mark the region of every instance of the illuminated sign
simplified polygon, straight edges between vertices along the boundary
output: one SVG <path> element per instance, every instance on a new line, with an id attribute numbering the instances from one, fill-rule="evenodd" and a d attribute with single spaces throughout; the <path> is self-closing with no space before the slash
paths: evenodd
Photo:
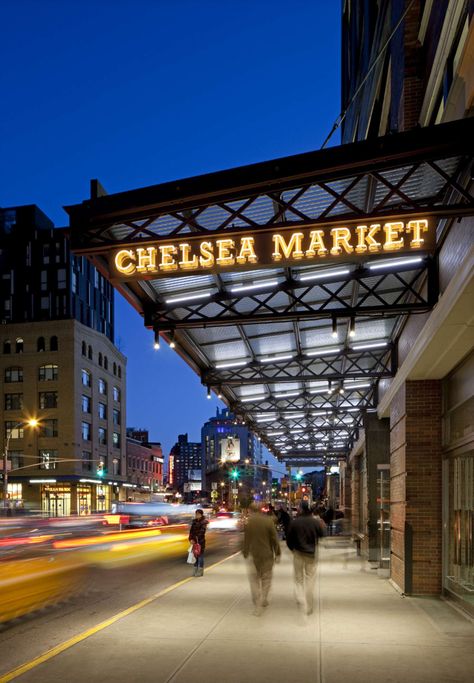
<path id="1" fill-rule="evenodd" d="M 197 237 L 188 236 L 179 240 L 159 241 L 148 243 L 144 246 L 123 248 L 112 251 L 110 264 L 112 276 L 121 279 L 125 278 L 144 279 L 162 274 L 211 271 L 218 272 L 226 269 L 262 265 L 285 264 L 291 262 L 311 263 L 346 258 L 362 258 L 373 255 L 433 250 L 435 245 L 434 224 L 427 218 L 362 224 L 351 222 L 335 227 L 299 227 L 285 228 L 272 232 L 265 228 L 252 234 L 236 233 L 215 236 Z"/>
<path id="2" fill-rule="evenodd" d="M 239 438 L 233 437 L 229 437 L 221 440 L 220 443 L 220 455 L 222 463 L 234 462 L 238 462 L 240 459 L 240 442 Z"/>

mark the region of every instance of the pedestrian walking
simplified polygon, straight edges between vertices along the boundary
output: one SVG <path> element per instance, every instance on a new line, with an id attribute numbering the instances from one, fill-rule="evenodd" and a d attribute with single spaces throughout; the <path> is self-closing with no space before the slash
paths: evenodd
<path id="1" fill-rule="evenodd" d="M 279 524 L 281 528 L 283 535 L 283 540 L 285 540 L 287 536 L 288 531 L 291 519 L 290 516 L 281 503 L 276 513 L 278 518 Z"/>
<path id="2" fill-rule="evenodd" d="M 204 555 L 206 540 L 206 533 L 208 522 L 205 518 L 202 509 L 197 509 L 195 513 L 195 517 L 191 525 L 189 536 L 189 540 L 193 545 L 193 551 L 196 557 L 196 561 L 194 571 L 194 576 L 201 577 L 203 576 L 204 568 Z"/>
<path id="3" fill-rule="evenodd" d="M 273 564 L 280 559 L 281 551 L 275 525 L 271 517 L 262 513 L 258 506 L 252 505 L 250 509 L 250 515 L 244 530 L 243 555 L 248 559 L 248 572 L 251 594 L 255 608 L 254 615 L 260 616 L 264 608 L 268 606 L 268 598 L 272 580 Z"/>
<path id="4" fill-rule="evenodd" d="M 301 503 L 300 513 L 290 524 L 287 536 L 287 546 L 293 553 L 294 573 L 296 600 L 299 605 L 305 608 L 305 612 L 309 615 L 313 612 L 314 586 L 316 567 L 316 551 L 319 538 L 325 534 L 321 522 L 312 515 L 308 500 Z"/>

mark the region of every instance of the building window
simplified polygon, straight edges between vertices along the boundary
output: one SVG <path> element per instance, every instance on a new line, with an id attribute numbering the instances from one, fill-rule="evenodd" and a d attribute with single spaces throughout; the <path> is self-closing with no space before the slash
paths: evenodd
<path id="1" fill-rule="evenodd" d="M 40 421 L 39 428 L 39 437 L 58 437 L 58 419 L 45 419 Z"/>
<path id="2" fill-rule="evenodd" d="M 5 369 L 5 382 L 23 382 L 23 369 L 20 367 L 11 367 Z"/>
<path id="3" fill-rule="evenodd" d="M 118 369 L 118 377 L 121 378 L 122 374 L 121 366 L 119 364 Z"/>
<path id="4" fill-rule="evenodd" d="M 87 346 L 85 342 L 83 340 L 82 345 L 82 356 L 86 357 L 87 355 Z"/>
<path id="5" fill-rule="evenodd" d="M 37 340 L 37 351 L 40 352 L 44 352 L 46 349 L 45 342 L 45 338 L 43 337 L 39 337 Z"/>
<path id="6" fill-rule="evenodd" d="M 85 441 L 90 441 L 91 439 L 91 426 L 90 424 L 86 422 L 82 422 L 82 439 Z"/>
<path id="7" fill-rule="evenodd" d="M 45 292 L 48 291 L 48 275 L 46 270 L 42 270 L 41 273 L 41 291 Z"/>
<path id="8" fill-rule="evenodd" d="M 120 463 L 118 459 L 116 458 L 114 458 L 112 462 L 112 465 L 113 475 L 120 475 Z"/>
<path id="9" fill-rule="evenodd" d="M 105 395 L 106 395 L 107 391 L 107 385 L 105 381 L 106 380 L 100 379 L 98 381 L 98 389 L 100 394 Z"/>
<path id="10" fill-rule="evenodd" d="M 23 338 L 17 338 L 16 341 L 16 353 L 22 353 L 24 349 L 24 342 Z"/>
<path id="11" fill-rule="evenodd" d="M 40 449 L 39 452 L 39 469 L 49 470 L 56 469 L 57 467 L 58 451 L 50 449 Z"/>
<path id="12" fill-rule="evenodd" d="M 120 390 L 118 387 L 114 386 L 113 389 L 113 400 L 116 402 L 120 402 Z"/>
<path id="13" fill-rule="evenodd" d="M 104 369 L 107 370 L 108 368 L 108 360 L 107 356 L 104 356 Z"/>
<path id="14" fill-rule="evenodd" d="M 58 351 L 58 337 L 56 336 L 52 336 L 50 339 L 50 351 Z"/>
<path id="15" fill-rule="evenodd" d="M 113 409 L 113 421 L 114 425 L 120 425 L 121 420 L 120 419 L 120 410 L 116 409 Z"/>
<path id="16" fill-rule="evenodd" d="M 83 451 L 82 454 L 82 470 L 85 471 L 89 471 L 89 473 L 92 469 L 92 457 L 91 453 L 87 451 Z"/>
<path id="17" fill-rule="evenodd" d="M 11 463 L 11 470 L 9 471 L 14 471 L 24 466 L 23 455 L 24 455 L 23 451 L 17 450 L 9 450 L 9 459 Z"/>
<path id="18" fill-rule="evenodd" d="M 75 272 L 73 270 L 71 277 L 71 288 L 73 293 L 76 293 L 77 291 L 77 276 Z"/>
<path id="19" fill-rule="evenodd" d="M 19 439 L 23 438 L 24 433 L 24 429 L 22 424 L 19 425 L 16 421 L 5 421 L 5 438 L 15 439 Z"/>
<path id="20" fill-rule="evenodd" d="M 66 289 L 66 269 L 62 268 L 59 268 L 57 272 L 57 279 L 58 289 Z"/>
<path id="21" fill-rule="evenodd" d="M 103 357 L 101 352 L 99 352 L 98 357 L 98 362 L 99 366 L 101 366 L 102 368 L 103 362 Z"/>
<path id="22" fill-rule="evenodd" d="M 98 405 L 98 414 L 100 419 L 105 420 L 107 419 L 107 406 L 103 403 L 99 402 Z"/>
<path id="23" fill-rule="evenodd" d="M 117 432 L 113 432 L 113 447 L 118 448 L 120 448 L 120 434 Z"/>
<path id="24" fill-rule="evenodd" d="M 50 301 L 49 296 L 44 296 L 43 298 L 42 296 L 40 302 L 41 306 L 41 310 L 44 311 L 49 311 L 50 307 Z"/>
<path id="25" fill-rule="evenodd" d="M 10 340 L 6 340 L 3 344 L 3 353 L 6 354 L 10 354 L 11 352 L 11 342 Z"/>
<path id="26" fill-rule="evenodd" d="M 58 366 L 54 364 L 47 364 L 39 367 L 39 381 L 54 381 L 58 379 Z"/>
<path id="27" fill-rule="evenodd" d="M 82 369 L 81 373 L 81 377 L 82 385 L 87 387 L 91 387 L 91 374 L 88 370 Z"/>
<path id="28" fill-rule="evenodd" d="M 99 441 L 99 445 L 107 445 L 107 431 L 105 428 L 99 427 L 98 432 Z"/>
<path id="29" fill-rule="evenodd" d="M 44 244 L 43 247 L 43 264 L 49 264 L 50 260 L 50 245 L 48 244 Z"/>
<path id="30" fill-rule="evenodd" d="M 15 393 L 13 394 L 5 394 L 5 410 L 22 410 L 23 406 L 23 393 Z"/>
<path id="31" fill-rule="evenodd" d="M 49 392 L 39 392 L 39 408 L 42 409 L 57 408 L 58 398 L 58 391 L 51 391 Z"/>
<path id="32" fill-rule="evenodd" d="M 117 366 L 115 362 L 113 364 L 113 374 L 116 375 L 117 373 Z"/>
<path id="33" fill-rule="evenodd" d="M 87 396 L 83 395 L 82 396 L 82 402 L 81 400 L 82 408 L 82 412 L 90 414 L 91 412 L 91 398 Z"/>
<path id="34" fill-rule="evenodd" d="M 88 357 L 91 361 L 93 358 L 93 351 L 91 346 L 89 344 L 88 351 Z"/>

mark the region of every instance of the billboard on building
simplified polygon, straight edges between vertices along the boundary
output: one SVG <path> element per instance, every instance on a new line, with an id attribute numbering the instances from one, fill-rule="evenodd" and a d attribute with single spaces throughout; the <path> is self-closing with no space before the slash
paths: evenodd
<path id="1" fill-rule="evenodd" d="M 201 491 L 201 482 L 188 482 L 183 484 L 183 492 L 191 492 L 195 491 L 196 492 Z"/>
<path id="2" fill-rule="evenodd" d="M 220 455 L 222 463 L 234 463 L 240 461 L 240 439 L 236 437 L 229 437 L 221 440 L 220 445 Z"/>
<path id="3" fill-rule="evenodd" d="M 191 481 L 196 481 L 201 482 L 202 478 L 202 470 L 200 469 L 189 469 L 188 472 L 188 480 Z"/>

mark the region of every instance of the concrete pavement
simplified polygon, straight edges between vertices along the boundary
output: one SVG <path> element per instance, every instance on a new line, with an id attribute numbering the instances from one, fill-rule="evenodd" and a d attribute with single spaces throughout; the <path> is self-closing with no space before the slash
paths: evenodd
<path id="1" fill-rule="evenodd" d="M 294 600 L 291 555 L 285 551 L 281 563 L 275 567 L 270 605 L 259 618 L 254 616 L 243 557 L 239 555 L 214 567 L 201 578 L 192 579 L 87 637 L 18 677 L 10 678 L 0 677 L 0 682 L 17 679 L 21 683 L 99 681 L 154 683 L 209 683 L 216 680 L 225 683 L 287 683 L 291 681 L 310 681 L 316 683 L 398 683 L 467 683 L 474 679 L 474 624 L 441 600 L 403 598 L 358 557 L 346 539 L 325 538 L 320 549 L 320 558 L 316 584 L 316 610 L 309 618 L 298 609 Z"/>

